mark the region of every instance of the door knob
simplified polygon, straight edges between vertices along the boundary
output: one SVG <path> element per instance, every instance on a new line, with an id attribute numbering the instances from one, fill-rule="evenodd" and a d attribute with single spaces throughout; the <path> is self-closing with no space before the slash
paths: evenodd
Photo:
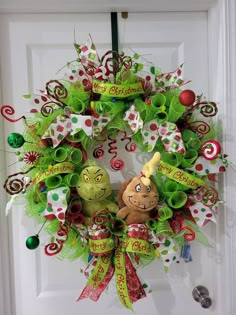
<path id="1" fill-rule="evenodd" d="M 208 308 L 212 305 L 212 301 L 210 297 L 209 296 L 209 292 L 207 288 L 203 286 L 199 285 L 194 288 L 192 292 L 192 295 L 195 301 L 199 302 L 203 308 Z"/>

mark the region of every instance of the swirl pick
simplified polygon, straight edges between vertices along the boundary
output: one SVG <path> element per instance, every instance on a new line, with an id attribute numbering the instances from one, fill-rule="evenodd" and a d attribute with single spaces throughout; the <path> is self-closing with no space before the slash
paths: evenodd
<path id="1" fill-rule="evenodd" d="M 135 151 L 137 147 L 138 146 L 134 143 L 130 141 L 132 141 L 131 138 L 132 137 L 127 136 L 126 132 L 124 131 L 123 130 L 124 135 L 121 139 L 121 141 L 123 141 L 128 140 L 128 141 L 125 145 L 125 150 L 128 152 L 135 152 Z"/>
<path id="2" fill-rule="evenodd" d="M 110 161 L 110 164 L 113 169 L 117 171 L 123 169 L 124 167 L 124 161 L 122 159 L 118 158 L 116 158 L 117 154 L 117 146 L 115 145 L 117 141 L 116 140 L 115 138 L 111 138 L 109 135 L 108 138 L 111 141 L 108 144 L 109 148 L 110 147 L 108 151 L 109 153 L 114 155 Z"/>
<path id="3" fill-rule="evenodd" d="M 15 114 L 15 112 L 14 108 L 10 105 L 3 105 L 0 110 L 2 116 L 7 120 L 11 122 L 16 122 L 22 119 L 24 119 L 26 122 L 26 117 L 24 116 L 19 117 L 21 118 L 16 119 L 12 119 L 9 117 L 7 117 L 7 115 L 11 116 Z"/>

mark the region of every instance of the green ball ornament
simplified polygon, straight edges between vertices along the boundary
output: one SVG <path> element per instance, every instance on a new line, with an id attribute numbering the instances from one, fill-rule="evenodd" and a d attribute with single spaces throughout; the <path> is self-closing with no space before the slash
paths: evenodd
<path id="1" fill-rule="evenodd" d="M 23 136 L 21 134 L 17 133 L 12 133 L 8 136 L 7 141 L 10 147 L 15 148 L 19 148 L 23 145 L 25 141 Z"/>
<path id="2" fill-rule="evenodd" d="M 36 249 L 39 245 L 40 243 L 39 236 L 37 235 L 33 236 L 31 236 L 27 238 L 26 243 L 26 247 L 31 250 Z"/>

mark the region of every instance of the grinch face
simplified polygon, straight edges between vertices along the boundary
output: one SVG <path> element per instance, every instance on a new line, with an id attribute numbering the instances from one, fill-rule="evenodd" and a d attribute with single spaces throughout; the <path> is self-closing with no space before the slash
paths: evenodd
<path id="1" fill-rule="evenodd" d="M 123 194 L 122 198 L 126 206 L 133 210 L 144 211 L 149 211 L 153 209 L 157 205 L 159 197 L 157 190 L 155 185 L 154 185 L 151 181 L 149 186 L 145 186 L 142 182 L 140 178 L 141 177 L 134 177 L 130 183 L 128 184 L 126 189 Z"/>
<path id="2" fill-rule="evenodd" d="M 79 178 L 79 184 L 77 188 L 77 190 L 79 194 L 84 200 L 91 201 L 103 200 L 111 194 L 112 190 L 110 183 L 110 179 L 108 174 L 105 170 L 100 167 L 96 166 L 89 166 L 82 171 Z"/>

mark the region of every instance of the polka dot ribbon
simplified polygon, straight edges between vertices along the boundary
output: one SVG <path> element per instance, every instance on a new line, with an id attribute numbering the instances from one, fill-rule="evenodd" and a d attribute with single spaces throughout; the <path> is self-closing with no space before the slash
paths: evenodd
<path id="1" fill-rule="evenodd" d="M 223 158 L 223 161 L 221 158 L 217 158 L 213 160 L 208 160 L 206 159 L 202 156 L 200 156 L 196 161 L 192 167 L 187 169 L 194 171 L 197 175 L 202 176 L 212 174 L 216 174 L 221 173 L 226 171 L 226 168 L 227 166 Z"/>
<path id="2" fill-rule="evenodd" d="M 182 65 L 174 71 L 169 73 L 162 73 L 157 76 L 156 89 L 156 91 L 161 92 L 165 92 L 171 89 L 177 88 L 190 82 L 190 81 L 185 82 L 182 78 L 182 66 L 184 65 Z"/>
<path id="3" fill-rule="evenodd" d="M 90 74 L 94 76 L 95 70 L 99 65 L 100 63 L 99 56 L 98 56 L 96 48 L 92 40 L 91 36 L 90 35 L 85 44 L 85 45 L 79 47 L 78 53 L 81 60 L 81 64 L 86 68 L 90 70 Z M 94 73 L 93 71 L 94 69 Z"/>
<path id="4" fill-rule="evenodd" d="M 67 117 L 63 115 L 58 115 L 43 134 L 42 139 L 45 139 L 50 138 L 52 141 L 53 147 L 57 147 L 68 134 L 73 135 L 75 134 L 82 129 L 84 130 L 84 131 L 88 136 L 92 134 L 92 126 L 91 117 L 92 116 L 71 114 L 69 117 Z"/>
<path id="5" fill-rule="evenodd" d="M 164 269 L 166 272 L 168 271 L 171 264 L 173 262 L 179 263 L 179 260 L 178 247 L 174 241 L 170 238 L 165 238 L 163 241 L 163 242 L 155 244 L 156 251 L 156 255 L 160 257 L 162 260 L 164 265 Z"/>
<path id="6" fill-rule="evenodd" d="M 216 222 L 216 217 L 215 212 L 217 211 L 217 207 L 215 206 L 212 208 L 209 207 L 203 204 L 202 202 L 198 201 L 193 204 L 194 205 L 189 206 L 189 210 L 190 210 L 193 217 L 198 226 L 203 226 L 210 221 L 217 223 Z"/>
<path id="7" fill-rule="evenodd" d="M 216 222 L 216 215 L 218 212 L 218 201 L 219 203 L 218 195 L 217 191 L 213 188 L 209 187 L 202 187 L 196 191 L 196 194 L 189 197 L 189 209 L 197 225 L 201 227 L 205 225 L 210 221 L 217 223 Z"/>
<path id="8" fill-rule="evenodd" d="M 140 116 L 140 114 L 138 110 L 136 110 L 135 105 L 132 104 L 129 109 L 125 112 L 124 119 L 125 122 L 126 120 L 131 129 L 134 134 L 138 132 L 138 130 L 142 129 L 143 127 L 143 121 Z"/>
<path id="9" fill-rule="evenodd" d="M 88 136 L 92 134 L 92 125 L 91 116 L 85 115 L 80 115 L 72 114 L 70 115 L 71 123 L 71 130 L 70 134 L 73 135 L 75 134 L 82 129 Z"/>
<path id="10" fill-rule="evenodd" d="M 158 139 L 160 138 L 167 152 L 176 152 L 182 154 L 184 154 L 186 150 L 185 149 L 184 142 L 183 142 L 181 133 L 175 123 L 167 122 L 159 125 L 156 120 L 153 120 L 143 125 L 142 135 L 144 140 L 144 144 L 148 144 L 148 152 L 151 152 L 154 148 Z"/>
<path id="11" fill-rule="evenodd" d="M 69 191 L 69 187 L 61 187 L 56 189 L 52 190 L 47 193 L 47 206 L 44 211 L 43 215 L 46 219 L 51 220 L 57 218 L 60 222 L 64 223 L 65 221 L 65 213 L 67 209 L 67 195 Z"/>
<path id="12" fill-rule="evenodd" d="M 70 118 L 63 115 L 58 115 L 49 126 L 44 133 L 42 137 L 42 139 L 48 139 L 48 138 L 52 140 L 53 147 L 54 147 L 58 146 L 65 137 L 70 133 L 71 129 L 71 122 Z"/>

